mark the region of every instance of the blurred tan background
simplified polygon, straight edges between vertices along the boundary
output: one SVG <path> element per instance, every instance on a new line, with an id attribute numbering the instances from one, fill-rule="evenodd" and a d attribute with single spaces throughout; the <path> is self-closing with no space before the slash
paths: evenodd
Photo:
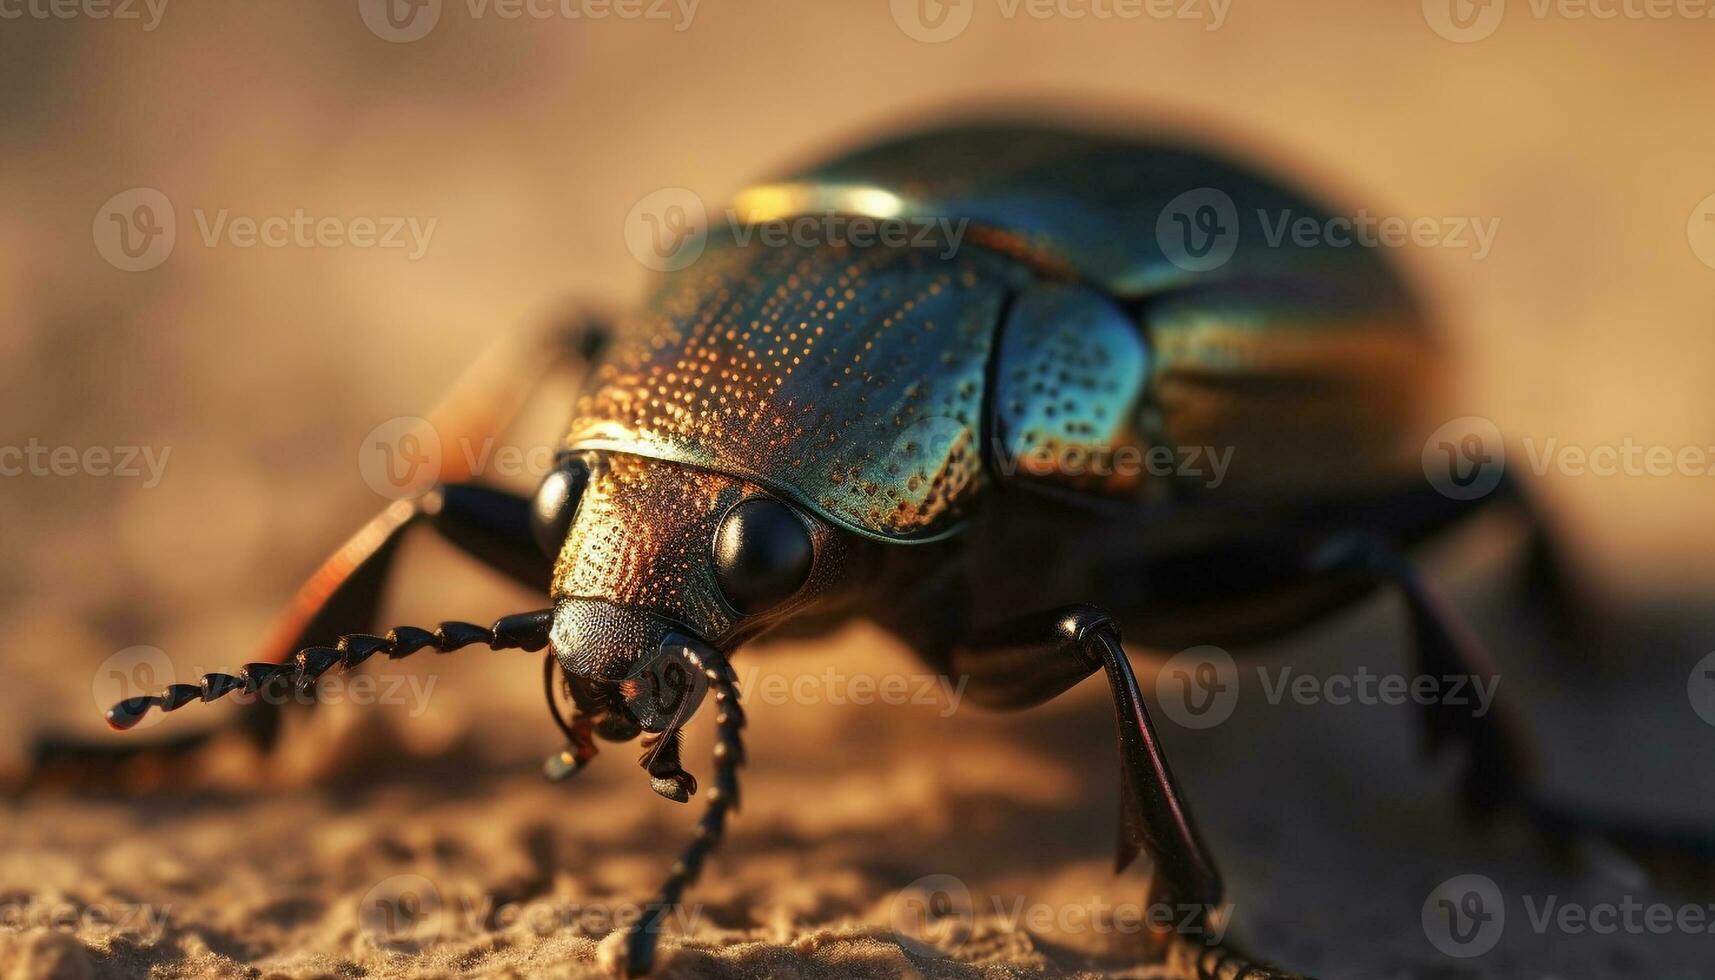
<path id="1" fill-rule="evenodd" d="M 1417 2 L 1233 0 L 1223 19 L 1006 16 L 1001 0 L 961 0 L 969 26 L 942 44 L 913 39 L 887 3 L 702 0 L 691 18 L 509 19 L 449 0 L 426 37 L 392 44 L 366 26 L 356 0 L 281 3 L 169 0 L 155 30 L 138 21 L 21 16 L 0 21 L 0 445 L 171 447 L 162 482 L 94 476 L 0 477 L 0 631 L 19 732 L 44 719 L 94 730 L 88 671 L 108 652 L 145 642 L 202 667 L 241 663 L 293 586 L 378 503 L 356 465 L 363 435 L 385 419 L 423 412 L 492 338 L 587 302 L 622 310 L 648 280 L 622 234 L 628 210 L 655 189 L 682 185 L 716 203 L 745 182 L 846 140 L 963 106 L 1032 104 L 1051 114 L 1139 120 L 1212 139 L 1372 214 L 1499 220 L 1493 254 L 1441 247 L 1402 254 L 1462 359 L 1462 390 L 1449 415 L 1487 415 L 1509 436 L 1583 445 L 1715 446 L 1715 267 L 1715 244 L 1691 238 L 1715 185 L 1715 130 L 1707 123 L 1715 20 L 1539 17 L 1517 0 L 1490 37 L 1464 44 L 1441 37 Z M 1715 477 L 1547 477 L 1539 491 L 1597 580 L 1631 598 L 1698 596 L 1715 584 Z M 414 262 L 400 249 L 204 246 L 193 213 L 241 216 L 407 216 L 436 223 L 429 249 Z M 411 550 L 400 621 L 494 615 L 529 603 L 426 545 Z M 177 209 L 178 243 L 158 268 L 126 273 L 102 258 L 93 231 L 105 201 L 135 187 L 158 189 Z M 492 669 L 467 675 L 534 712 L 534 669 L 502 681 Z"/>
<path id="2" fill-rule="evenodd" d="M 1488 39 L 1460 45 L 1435 34 L 1418 4 L 1233 2 L 1218 31 L 1206 20 L 1006 17 L 1000 0 L 973 0 L 964 32 L 937 45 L 907 37 L 886 3 L 701 2 L 690 20 L 478 17 L 452 0 L 422 40 L 388 44 L 366 28 L 355 2 L 272 4 L 170 0 L 153 32 L 136 20 L 1 20 L 0 387 L 6 443 L 172 446 L 166 479 L 146 492 L 135 479 L 8 479 L 0 483 L 7 611 L 76 611 L 97 602 L 154 610 L 215 601 L 226 611 L 270 603 L 370 503 L 353 461 L 360 437 L 384 418 L 423 411 L 492 336 L 590 299 L 619 309 L 635 299 L 647 273 L 624 247 L 623 220 L 636 200 L 663 186 L 686 186 L 717 202 L 745 181 L 865 132 L 956 105 L 1030 100 L 1054 112 L 1138 116 L 1214 136 L 1350 204 L 1382 214 L 1500 219 L 1494 253 L 1476 262 L 1468 249 L 1423 249 L 1407 256 L 1465 360 L 1463 413 L 1491 416 L 1507 434 L 1581 444 L 1715 445 L 1715 400 L 1706 384 L 1715 353 L 1715 275 L 1686 241 L 1692 210 L 1715 189 L 1715 132 L 1705 123 L 1713 21 L 1537 18 L 1522 0 Z M 1589 477 L 1548 480 L 1541 490 L 1609 583 L 1631 589 L 1675 589 L 1714 578 L 1708 477 Z M 411 216 L 438 221 L 427 253 L 413 263 L 401 249 L 204 246 L 191 213 Z M 92 243 L 92 219 L 110 196 L 134 187 L 155 187 L 176 204 L 179 243 L 159 268 L 128 274 L 105 262 Z"/>

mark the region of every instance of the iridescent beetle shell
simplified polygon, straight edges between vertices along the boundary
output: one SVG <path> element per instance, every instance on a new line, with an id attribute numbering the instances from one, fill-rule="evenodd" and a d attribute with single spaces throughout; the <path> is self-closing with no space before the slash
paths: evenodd
<path id="1" fill-rule="evenodd" d="M 1060 464 L 1067 458 L 1190 446 L 1231 447 L 1230 487 L 1265 495 L 1300 494 L 1388 481 L 1415 466 L 1415 414 L 1434 375 L 1434 351 L 1406 292 L 1373 248 L 1269 237 L 1275 219 L 1326 221 L 1328 213 L 1289 191 L 1210 156 L 1129 140 L 1043 128 L 994 125 L 935 130 L 870 147 L 742 193 L 731 212 L 740 226 L 804 215 L 859 215 L 963 232 L 956 248 L 940 237 L 927 247 L 741 244 L 725 220 L 715 220 L 703 256 L 667 278 L 601 370 L 595 392 L 581 401 L 566 445 L 676 462 L 756 483 L 859 535 L 899 542 L 935 540 L 955 533 L 990 483 L 999 481 L 1108 499 L 1160 499 L 1201 492 L 1202 481 L 1177 480 L 1145 467 L 1103 474 Z M 1174 253 L 1170 215 L 1210 201 L 1238 233 L 1230 256 L 1212 264 Z"/>

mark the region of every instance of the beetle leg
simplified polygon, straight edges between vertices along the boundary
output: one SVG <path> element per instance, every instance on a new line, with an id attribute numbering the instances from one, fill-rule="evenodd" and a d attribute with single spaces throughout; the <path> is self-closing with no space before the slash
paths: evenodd
<path id="1" fill-rule="evenodd" d="M 680 760 L 682 730 L 676 727 L 658 734 L 646 736 L 640 744 L 645 750 L 639 761 L 650 776 L 652 789 L 658 794 L 674 802 L 686 802 L 697 790 L 696 778 L 682 768 Z"/>
<path id="2" fill-rule="evenodd" d="M 1576 563 L 1569 559 L 1562 539 L 1554 533 L 1554 523 L 1547 519 L 1540 504 L 1514 474 L 1506 473 L 1491 495 L 1511 506 L 1524 524 L 1528 536 L 1523 573 L 1523 599 L 1530 607 L 1541 611 L 1555 638 L 1566 648 L 1577 654 L 1591 655 L 1610 618 L 1611 611 L 1593 586 L 1578 571 Z"/>
<path id="3" fill-rule="evenodd" d="M 582 770 L 599 753 L 594 738 L 599 712 L 593 712 L 572 685 L 565 683 L 563 672 L 551 650 L 545 654 L 543 663 L 545 695 L 554 721 L 568 739 L 567 745 L 543 762 L 543 774 L 548 780 L 556 782 L 566 779 Z M 569 722 L 563 714 L 556 693 L 556 682 L 566 687 L 573 697 L 574 711 Z"/>
<path id="4" fill-rule="evenodd" d="M 1187 801 L 1174 778 L 1120 640 L 1118 628 L 1106 614 L 1090 606 L 1075 606 L 1021 618 L 981 632 L 952 652 L 950 674 L 968 680 L 968 693 L 978 704 L 1001 709 L 1025 708 L 1049 700 L 1099 669 L 1106 671 L 1117 715 L 1122 791 L 1121 828 L 1116 863 L 1121 871 L 1142 851 L 1148 852 L 1154 864 L 1151 900 L 1207 908 L 1218 906 L 1223 888 L 1214 861 L 1197 833 Z"/>
<path id="5" fill-rule="evenodd" d="M 1468 626 L 1405 555 L 1376 537 L 1358 536 L 1333 539 L 1312 558 L 1315 565 L 1333 569 L 1357 569 L 1398 587 L 1406 602 L 1413 642 L 1414 667 L 1419 676 L 1471 678 L 1478 683 L 1495 684 L 1496 668 Z M 1530 780 L 1531 761 L 1515 721 L 1500 700 L 1481 708 L 1476 699 L 1466 698 L 1460 704 L 1438 698 L 1425 704 L 1423 715 L 1426 751 L 1434 755 L 1457 741 L 1465 744 L 1466 754 L 1461 790 L 1465 803 L 1478 815 L 1491 813 L 1503 804 L 1522 800 Z"/>
<path id="6" fill-rule="evenodd" d="M 528 528 L 529 500 L 472 484 L 447 483 L 416 499 L 396 501 L 371 520 L 329 557 L 301 588 L 256 657 L 258 664 L 283 664 L 305 647 L 334 641 L 342 631 L 372 626 L 402 540 L 409 529 L 424 524 L 489 566 L 536 589 L 548 581 L 552 565 L 541 558 Z M 598 316 L 582 316 L 504 342 L 482 357 L 429 416 L 444 441 L 491 436 L 507 427 L 544 374 L 568 366 L 580 375 L 608 341 L 610 327 Z M 58 784 L 121 784 L 136 767 L 156 770 L 185 762 L 209 744 L 213 732 L 136 745 L 118 746 L 49 735 L 35 739 L 25 771 L 3 783 L 9 791 Z M 277 705 L 269 704 L 243 715 L 236 730 L 265 751 L 274 744 L 282 727 Z M 442 476 L 459 477 L 452 469 L 463 454 L 449 454 Z"/>
<path id="7" fill-rule="evenodd" d="M 418 498 L 397 501 L 366 525 L 321 566 L 300 589 L 258 659 L 279 664 L 304 646 L 326 642 L 347 629 L 371 627 L 400 542 L 408 528 L 424 523 L 478 560 L 533 589 L 545 585 L 552 565 L 541 558 L 530 531 L 528 499 L 463 481 L 472 475 L 461 471 L 466 454 L 448 453 L 440 471 L 443 483 Z M 558 367 L 582 375 L 607 341 L 609 329 L 603 320 L 588 316 L 506 340 L 483 355 L 430 413 L 429 420 L 445 445 L 464 439 L 479 441 L 504 431 L 546 374 Z"/>
<path id="8" fill-rule="evenodd" d="M 1148 902 L 1185 911 L 1170 928 L 1150 929 L 1149 952 L 1167 976 L 1214 980 L 1242 977 L 1258 980 L 1298 980 L 1302 978 L 1255 961 L 1229 945 L 1210 942 L 1207 916 L 1221 906 L 1223 885 L 1212 857 L 1198 833 L 1186 799 L 1174 778 L 1112 618 L 1092 606 L 1078 605 L 1023 617 L 980 632 L 952 651 L 950 673 L 968 681 L 966 692 L 979 704 L 998 709 L 1022 709 L 1050 700 L 1099 669 L 1105 670 L 1116 708 L 1122 788 L 1117 870 L 1124 870 L 1141 850 L 1148 853 L 1153 865 Z"/>
<path id="9" fill-rule="evenodd" d="M 551 563 L 540 554 L 529 531 L 529 499 L 474 484 L 440 486 L 417 499 L 396 501 L 349 539 L 300 590 L 293 610 L 253 664 L 286 664 L 301 649 L 335 641 L 343 629 L 368 626 L 374 621 L 384 589 L 407 530 L 425 524 L 487 566 L 535 588 L 544 587 L 551 574 Z M 57 784 L 125 784 L 132 769 L 158 770 L 187 762 L 219 733 L 208 732 L 126 747 L 50 736 L 39 737 L 31 749 L 29 765 L 16 782 L 15 790 Z M 265 752 L 274 744 L 282 727 L 281 702 L 267 702 L 240 717 L 232 728 Z"/>

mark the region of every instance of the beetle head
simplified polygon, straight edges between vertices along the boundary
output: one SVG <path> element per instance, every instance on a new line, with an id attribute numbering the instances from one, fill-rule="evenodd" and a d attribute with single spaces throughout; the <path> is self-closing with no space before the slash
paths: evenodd
<path id="1" fill-rule="evenodd" d="M 580 453 L 564 455 L 537 494 L 534 517 L 538 540 L 557 557 L 552 588 L 555 610 L 551 643 L 558 662 L 571 677 L 620 688 L 637 721 L 648 731 L 664 722 L 632 687 L 647 686 L 659 664 L 678 644 L 703 643 L 728 652 L 744 640 L 827 599 L 847 572 L 849 534 L 741 478 L 623 453 Z"/>

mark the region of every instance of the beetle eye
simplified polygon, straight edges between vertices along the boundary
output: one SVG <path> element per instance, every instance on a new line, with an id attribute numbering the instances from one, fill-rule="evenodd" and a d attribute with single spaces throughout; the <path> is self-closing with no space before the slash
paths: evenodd
<path id="1" fill-rule="evenodd" d="M 795 594 L 807 580 L 813 561 L 814 550 L 808 527 L 789 506 L 767 497 L 757 497 L 741 501 L 726 514 L 716 532 L 713 554 L 715 572 L 721 589 L 730 605 L 742 614 L 751 614 L 767 610 Z"/>
<path id="2" fill-rule="evenodd" d="M 550 558 L 557 557 L 563 546 L 582 493 L 589 479 L 588 467 L 579 457 L 567 456 L 557 461 L 555 469 L 547 474 L 538 488 L 532 503 L 530 517 L 532 534 L 541 551 Z"/>

